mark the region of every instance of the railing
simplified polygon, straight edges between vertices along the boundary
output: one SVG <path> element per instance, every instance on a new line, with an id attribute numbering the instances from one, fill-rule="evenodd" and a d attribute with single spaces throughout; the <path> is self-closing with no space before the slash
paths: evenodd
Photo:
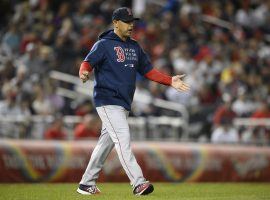
<path id="1" fill-rule="evenodd" d="M 161 117 L 129 117 L 128 122 L 130 126 L 131 134 L 132 139 L 140 141 L 151 140 L 177 140 L 180 138 L 178 134 L 178 128 L 182 125 L 183 121 L 179 121 L 179 119 L 174 117 L 168 117 L 165 116 Z M 44 138 L 43 134 L 48 127 L 54 120 L 54 116 L 49 115 L 45 116 L 36 115 L 28 116 L 28 117 L 21 115 L 13 116 L 15 115 L 9 115 L 7 116 L 0 116 L 0 136 L 4 137 L 15 138 L 20 138 L 19 127 L 23 125 L 30 126 L 27 138 L 38 139 L 42 139 Z M 63 116 L 63 128 L 67 134 L 67 139 L 72 140 L 74 137 L 74 129 L 76 125 L 82 121 L 82 117 L 76 116 Z M 162 135 L 164 131 L 161 127 L 167 128 L 165 129 L 166 135 Z"/>
<path id="2" fill-rule="evenodd" d="M 151 116 L 149 117 L 129 117 L 128 122 L 130 126 L 131 134 L 132 139 L 137 141 L 154 140 L 158 141 L 162 140 L 167 140 L 179 141 L 181 138 L 181 141 L 189 141 L 190 138 L 183 139 L 179 133 L 179 129 L 185 122 L 176 117 L 170 117 L 166 116 L 156 117 Z M 7 116 L 0 116 L 0 137 L 19 138 L 19 132 L 20 126 L 30 126 L 30 129 L 28 129 L 28 134 L 27 138 L 38 139 L 43 139 L 43 135 L 50 123 L 54 121 L 54 116 L 47 116 L 33 115 L 28 117 L 20 115 L 9 115 Z M 254 129 L 260 127 L 270 127 L 270 119 L 263 119 L 241 118 L 235 118 L 233 125 L 237 128 L 244 127 L 248 129 Z M 76 124 L 82 122 L 82 117 L 76 116 L 64 116 L 62 120 L 64 125 L 63 126 L 68 135 L 67 139 L 72 140 L 74 137 L 74 129 Z M 253 141 L 254 145 L 257 141 Z"/>
<path id="3" fill-rule="evenodd" d="M 250 118 L 235 118 L 233 122 L 234 127 L 238 129 L 241 136 L 241 142 L 245 144 L 251 145 L 266 146 L 270 146 L 270 137 L 269 139 L 270 133 L 270 118 L 262 118 L 258 119 Z"/>
<path id="4" fill-rule="evenodd" d="M 151 96 L 143 94 L 139 92 L 135 92 L 134 99 L 135 102 L 139 102 L 147 104 L 152 104 L 157 107 L 178 112 L 180 113 L 180 116 L 174 119 L 172 124 L 171 120 L 166 120 L 166 124 L 162 121 L 162 125 L 170 126 L 174 131 L 173 137 L 177 136 L 176 131 L 182 129 L 181 139 L 188 139 L 188 123 L 189 115 L 186 109 L 183 105 L 176 103 L 155 98 L 152 98 Z M 74 99 L 78 98 L 79 94 L 83 94 L 83 95 L 92 97 L 93 93 L 93 81 L 89 81 L 84 84 L 81 82 L 79 78 L 71 75 L 56 71 L 52 71 L 50 74 L 50 77 L 57 80 L 67 82 L 74 85 L 73 91 L 68 89 L 59 87 L 57 90 L 58 94 L 66 97 Z M 136 129 L 142 130 L 141 126 L 142 122 L 138 122 L 138 126 Z M 130 122 L 134 128 L 137 126 L 135 123 Z M 150 120 L 152 122 L 145 123 L 145 125 L 155 121 Z M 177 126 L 175 125 L 175 121 L 178 121 Z M 142 139 L 142 136 L 137 137 Z M 143 129 L 146 130 L 147 126 Z M 155 120 L 158 122 L 161 120 Z M 134 120 L 137 121 L 139 120 Z"/>
<path id="5" fill-rule="evenodd" d="M 29 116 L 21 115 L 7 115 L 3 116 L 0 116 L 0 137 L 13 138 L 22 138 L 39 139 L 43 139 L 44 137 L 44 133 L 49 126 L 55 119 L 55 117 L 51 115 L 41 116 L 43 115 L 33 115 Z M 73 134 L 74 128 L 77 123 L 81 122 L 82 118 L 77 116 L 64 116 L 62 120 L 63 120 L 64 125 L 63 126 L 64 129 L 67 134 L 67 139 L 73 139 Z M 26 128 L 26 130 L 22 130 L 22 127 Z"/>
<path id="6" fill-rule="evenodd" d="M 270 119 L 268 118 L 262 118 L 258 119 L 254 118 L 235 118 L 233 122 L 234 126 L 240 127 L 238 126 L 252 127 L 261 126 L 270 127 Z"/>

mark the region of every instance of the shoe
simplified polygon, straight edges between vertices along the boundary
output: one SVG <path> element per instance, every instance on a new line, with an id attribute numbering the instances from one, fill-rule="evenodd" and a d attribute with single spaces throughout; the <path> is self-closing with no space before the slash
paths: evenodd
<path id="1" fill-rule="evenodd" d="M 93 185 L 89 186 L 80 184 L 77 190 L 78 193 L 85 195 L 94 195 L 99 194 L 101 193 L 97 186 L 95 185 Z"/>
<path id="2" fill-rule="evenodd" d="M 152 184 L 148 182 L 144 182 L 146 183 L 143 183 L 139 185 L 134 188 L 133 193 L 135 195 L 147 195 L 153 192 L 154 190 L 154 188 Z"/>

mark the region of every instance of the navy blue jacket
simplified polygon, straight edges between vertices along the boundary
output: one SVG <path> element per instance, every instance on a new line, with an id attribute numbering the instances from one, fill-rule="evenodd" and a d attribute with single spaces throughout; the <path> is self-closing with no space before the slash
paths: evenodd
<path id="1" fill-rule="evenodd" d="M 94 69 L 95 78 L 94 89 L 94 102 L 96 107 L 107 105 L 119 105 L 130 111 L 136 85 L 136 73 L 139 72 L 143 76 L 153 68 L 148 57 L 136 41 L 129 38 L 125 41 L 121 40 L 111 29 L 101 34 L 98 41 L 94 45 L 86 57 L 84 61 L 88 61 Z"/>

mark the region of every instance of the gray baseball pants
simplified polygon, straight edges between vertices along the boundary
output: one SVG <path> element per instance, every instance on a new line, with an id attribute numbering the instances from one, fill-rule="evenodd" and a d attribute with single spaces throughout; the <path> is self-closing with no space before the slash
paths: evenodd
<path id="1" fill-rule="evenodd" d="M 127 119 L 129 112 L 120 106 L 112 105 L 107 105 L 105 106 L 97 107 L 96 109 L 100 118 L 102 122 L 102 130 L 97 144 L 93 151 L 89 162 L 85 172 L 80 183 L 86 185 L 95 185 L 100 172 L 106 159 L 113 148 L 115 146 L 121 164 L 125 171 L 128 177 L 133 188 L 142 183 L 146 181 L 143 176 L 142 171 L 140 167 L 137 162 L 135 157 L 131 150 L 130 139 L 130 134 Z"/>

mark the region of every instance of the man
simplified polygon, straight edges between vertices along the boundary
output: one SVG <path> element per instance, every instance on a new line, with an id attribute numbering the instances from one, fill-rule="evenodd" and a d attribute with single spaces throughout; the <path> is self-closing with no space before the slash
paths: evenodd
<path id="1" fill-rule="evenodd" d="M 131 106 L 135 89 L 136 75 L 137 72 L 149 79 L 162 84 L 171 86 L 180 91 L 186 91 L 190 88 L 185 83 L 181 81 L 182 76 L 177 75 L 172 77 L 163 74 L 154 69 L 151 64 L 149 59 L 138 43 L 130 38 L 134 25 L 134 21 L 139 19 L 134 17 L 130 9 L 125 7 L 116 9 L 113 13 L 112 18 L 114 29 L 105 32 L 100 35 L 99 39 L 95 44 L 81 65 L 79 73 L 80 79 L 84 82 L 89 79 L 89 73 L 94 69 L 95 78 L 94 95 L 94 100 L 97 111 L 102 123 L 102 129 L 100 137 L 96 146 L 92 154 L 91 158 L 77 190 L 80 194 L 99 194 L 100 192 L 96 185 L 96 181 L 99 173 L 106 159 L 113 147 L 115 147 L 120 161 L 128 177 L 133 188 L 133 194 L 138 195 L 146 195 L 154 191 L 154 187 L 143 176 L 142 171 L 135 158 L 130 146 L 130 134 L 127 119 Z"/>

